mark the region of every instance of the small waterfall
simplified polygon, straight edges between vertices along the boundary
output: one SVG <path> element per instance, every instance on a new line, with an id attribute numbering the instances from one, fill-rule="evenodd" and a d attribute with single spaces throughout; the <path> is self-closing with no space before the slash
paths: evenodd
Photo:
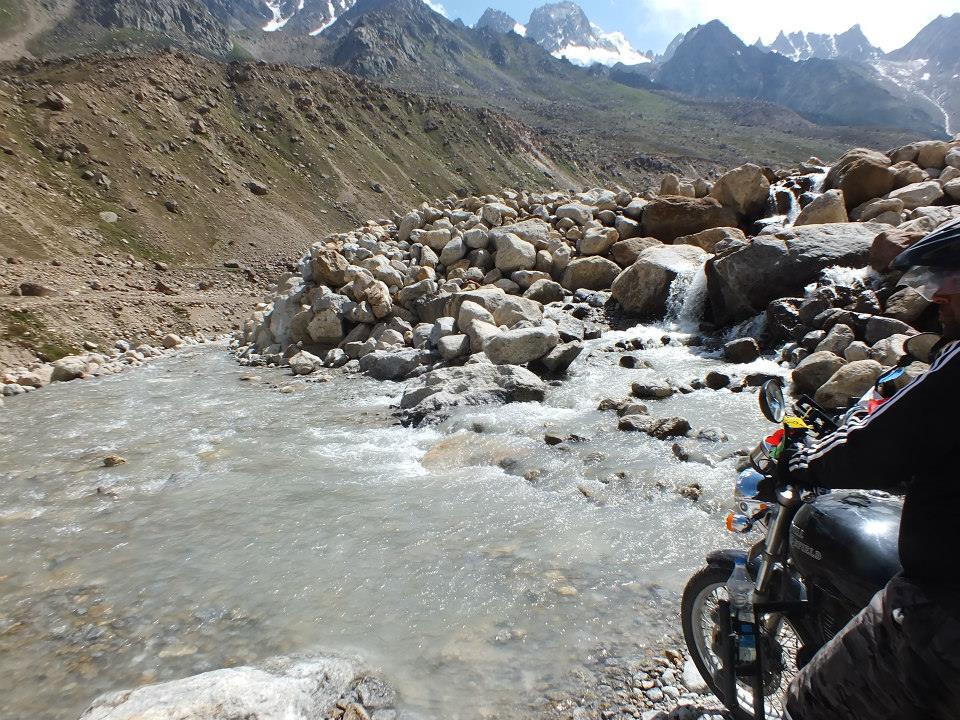
<path id="1" fill-rule="evenodd" d="M 672 329 L 684 332 L 697 332 L 704 311 L 707 297 L 707 283 L 704 265 L 698 266 L 686 266 L 679 270 L 670 287 L 666 305 L 665 324 Z"/>

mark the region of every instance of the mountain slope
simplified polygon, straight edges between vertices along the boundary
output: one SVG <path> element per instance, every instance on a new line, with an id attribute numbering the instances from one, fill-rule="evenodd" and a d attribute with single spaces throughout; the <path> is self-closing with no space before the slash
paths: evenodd
<path id="1" fill-rule="evenodd" d="M 689 31 L 671 59 L 662 65 L 654 78 L 663 85 L 682 92 L 713 97 L 742 97 L 778 102 L 819 124 L 868 126 L 882 124 L 928 135 L 942 134 L 942 130 L 928 109 L 907 103 L 877 83 L 866 67 L 844 61 L 812 59 L 794 62 L 776 53 L 769 53 L 746 45 L 718 20 Z"/>

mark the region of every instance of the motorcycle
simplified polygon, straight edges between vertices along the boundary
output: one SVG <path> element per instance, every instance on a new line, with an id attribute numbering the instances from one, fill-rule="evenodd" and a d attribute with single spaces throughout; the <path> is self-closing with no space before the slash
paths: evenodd
<path id="1" fill-rule="evenodd" d="M 790 447 L 808 443 L 837 429 L 854 412 L 871 412 L 907 382 L 906 366 L 915 359 L 927 362 L 938 337 L 923 333 L 904 342 L 905 360 L 879 378 L 873 390 L 842 415 L 834 416 L 807 396 L 800 396 L 789 415 L 779 379 L 767 381 L 759 393 L 760 410 L 768 420 L 782 426 L 750 452 L 750 467 L 739 474 L 734 493 L 736 508 L 725 520 L 729 531 L 742 534 L 763 527 L 765 536 L 748 550 L 726 549 L 709 553 L 706 566 L 692 576 L 683 591 L 681 609 L 683 633 L 692 660 L 710 688 L 737 720 L 782 718 L 784 692 L 797 672 L 879 592 L 900 569 L 897 541 L 903 499 L 884 493 L 869 491 L 805 491 L 789 485 L 777 485 L 776 465 Z M 745 583 L 742 593 L 732 585 L 737 578 Z"/>

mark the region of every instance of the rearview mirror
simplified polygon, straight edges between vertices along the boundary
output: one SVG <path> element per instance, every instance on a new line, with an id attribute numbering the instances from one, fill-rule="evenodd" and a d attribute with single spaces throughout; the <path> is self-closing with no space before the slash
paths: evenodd
<path id="1" fill-rule="evenodd" d="M 786 413 L 786 409 L 781 380 L 777 378 L 766 381 L 762 387 L 758 399 L 761 411 L 765 418 L 774 423 L 779 424 L 783 422 Z"/>
<path id="2" fill-rule="evenodd" d="M 940 336 L 934 333 L 922 333 L 910 337 L 905 340 L 903 344 L 903 348 L 906 353 L 915 360 L 929 364 L 931 360 L 931 352 L 935 345 L 942 340 Z"/>

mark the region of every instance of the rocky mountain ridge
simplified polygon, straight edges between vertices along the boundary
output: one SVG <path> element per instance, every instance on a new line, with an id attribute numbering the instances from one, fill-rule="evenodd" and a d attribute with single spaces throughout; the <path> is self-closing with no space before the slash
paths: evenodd
<path id="1" fill-rule="evenodd" d="M 883 54 L 881 50 L 871 44 L 864 34 L 859 24 L 842 33 L 836 34 L 810 33 L 799 31 L 787 34 L 781 31 L 770 46 L 765 46 L 759 39 L 755 45 L 757 48 L 775 52 L 794 61 L 808 60 L 812 58 L 825 59 L 835 59 L 839 58 L 863 62 L 874 60 Z"/>

